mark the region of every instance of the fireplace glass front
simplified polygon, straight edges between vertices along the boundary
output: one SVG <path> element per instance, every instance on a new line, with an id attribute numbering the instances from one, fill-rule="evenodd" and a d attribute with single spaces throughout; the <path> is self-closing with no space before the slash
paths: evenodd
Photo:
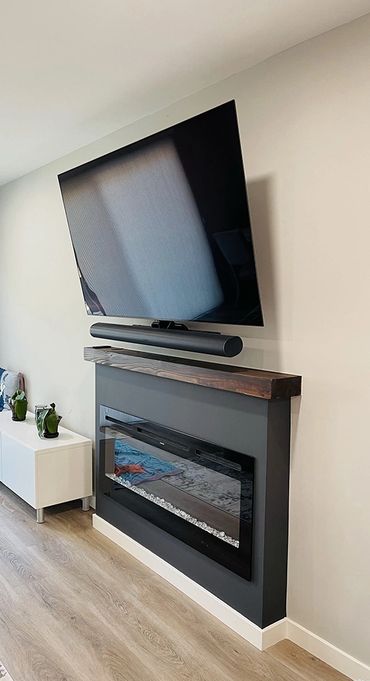
<path id="1" fill-rule="evenodd" d="M 247 579 L 251 578 L 251 563 L 253 506 L 254 460 L 251 456 L 237 452 L 140 418 L 102 406 L 100 410 L 100 477 L 104 493 L 123 506 L 133 511 Z"/>

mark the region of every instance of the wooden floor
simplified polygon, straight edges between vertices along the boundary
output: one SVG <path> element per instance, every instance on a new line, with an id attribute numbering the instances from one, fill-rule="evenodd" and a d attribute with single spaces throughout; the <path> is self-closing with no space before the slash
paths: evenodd
<path id="1" fill-rule="evenodd" d="M 312 681 L 342 681 L 346 678 L 292 644 L 285 641 L 263 653 L 259 652 L 175 589 L 90 527 L 92 517 L 76 508 L 46 513 L 46 524 L 37 526 L 32 510 L 0 484 L 0 659 L 15 681 Z"/>

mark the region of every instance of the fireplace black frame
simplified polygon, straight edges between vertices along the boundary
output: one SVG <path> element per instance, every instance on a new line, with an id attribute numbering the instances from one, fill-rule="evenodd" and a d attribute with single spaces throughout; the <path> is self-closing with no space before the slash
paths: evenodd
<path id="1" fill-rule="evenodd" d="M 254 457 L 220 446 L 215 442 L 205 441 L 172 428 L 165 427 L 151 421 L 124 421 L 127 416 L 138 420 L 139 415 L 127 414 L 101 405 L 99 416 L 99 459 L 100 463 L 99 478 L 105 496 L 144 518 L 207 556 L 247 580 L 251 580 L 252 551 Z M 234 471 L 229 469 L 228 476 L 237 479 L 241 484 L 239 528 L 239 547 L 235 547 L 145 498 L 136 494 L 105 474 L 106 447 L 105 430 L 107 426 L 112 427 L 122 434 L 160 449 L 164 447 L 168 451 L 195 462 L 197 454 L 202 462 L 207 458 L 207 467 L 218 471 L 221 464 L 237 464 L 240 471 L 235 467 Z M 243 509 L 243 502 L 247 497 L 247 489 L 252 483 L 252 494 L 248 509 Z"/>

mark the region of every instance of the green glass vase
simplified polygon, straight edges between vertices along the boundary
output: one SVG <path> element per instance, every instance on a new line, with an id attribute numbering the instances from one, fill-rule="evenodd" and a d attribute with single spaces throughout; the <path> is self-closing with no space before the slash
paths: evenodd
<path id="1" fill-rule="evenodd" d="M 24 391 L 18 390 L 12 396 L 10 401 L 10 405 L 12 413 L 12 421 L 23 421 L 26 419 L 28 402 Z"/>

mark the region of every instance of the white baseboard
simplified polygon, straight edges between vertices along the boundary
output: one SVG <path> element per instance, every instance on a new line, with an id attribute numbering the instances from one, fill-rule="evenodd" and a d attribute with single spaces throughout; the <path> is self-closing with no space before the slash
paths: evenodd
<path id="1" fill-rule="evenodd" d="M 168 563 L 94 513 L 93 518 L 93 527 L 99 531 L 193 600 L 199 605 L 257 648 L 262 651 L 286 638 L 298 645 L 355 681 L 370 681 L 370 667 L 359 661 L 303 627 L 290 619 L 283 619 L 267 627 L 262 629 Z"/>
<path id="2" fill-rule="evenodd" d="M 308 630 L 292 620 L 287 619 L 286 624 L 286 638 L 295 643 L 351 679 L 358 681 L 370 681 L 370 667 Z"/>
<path id="3" fill-rule="evenodd" d="M 95 514 L 93 514 L 93 526 L 107 537 L 165 579 L 182 592 L 261 651 L 285 638 L 286 623 L 285 619 L 278 622 L 266 628 L 262 629 L 198 584 L 152 552 Z"/>

